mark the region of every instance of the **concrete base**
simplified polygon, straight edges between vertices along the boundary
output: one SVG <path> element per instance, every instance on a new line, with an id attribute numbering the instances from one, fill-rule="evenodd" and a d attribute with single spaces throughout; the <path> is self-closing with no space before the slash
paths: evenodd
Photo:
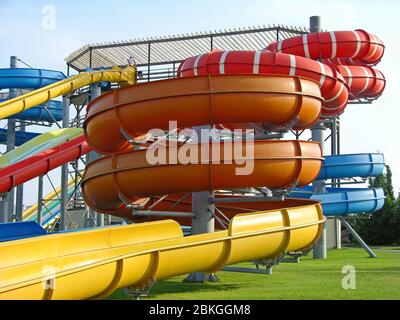
<path id="1" fill-rule="evenodd" d="M 319 240 L 318 240 L 313 249 L 313 259 L 326 259 L 327 257 L 326 237 L 326 227 L 325 225 L 320 238 Z"/>
<path id="2" fill-rule="evenodd" d="M 341 224 L 340 220 L 336 219 L 328 219 L 326 223 L 326 239 L 327 249 L 340 249 L 342 245 L 341 244 Z"/>

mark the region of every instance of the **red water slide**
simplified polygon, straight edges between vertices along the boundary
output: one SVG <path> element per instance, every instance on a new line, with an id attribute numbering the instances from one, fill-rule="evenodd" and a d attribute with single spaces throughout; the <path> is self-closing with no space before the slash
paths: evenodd
<path id="1" fill-rule="evenodd" d="M 296 76 L 302 76 L 316 81 L 320 86 L 322 95 L 325 100 L 322 109 L 322 116 L 338 115 L 343 112 L 348 102 L 349 92 L 345 80 L 335 67 L 302 57 L 288 54 L 265 51 L 224 51 L 216 50 L 209 53 L 190 58 L 184 61 L 179 67 L 178 72 L 178 77 L 185 77 L 209 75 L 234 74 L 270 74 Z"/>
<path id="2" fill-rule="evenodd" d="M 79 159 L 83 155 L 90 152 L 92 150 L 86 142 L 85 137 L 81 136 L 58 146 L 21 161 L 15 164 L 0 170 L 0 193 L 4 193 L 9 192 L 12 188 L 22 184 L 36 177 L 47 174 L 50 171 L 68 162 Z"/>
<path id="3" fill-rule="evenodd" d="M 386 82 L 384 75 L 378 70 L 372 67 L 380 62 L 384 54 L 385 47 L 381 39 L 363 30 L 356 30 L 354 31 L 342 31 L 324 32 L 307 34 L 273 43 L 268 46 L 267 50 L 292 54 L 311 59 L 317 59 L 335 68 L 338 72 L 342 74 L 349 88 L 350 94 L 350 100 L 362 98 L 376 98 L 380 96 L 385 88 Z"/>

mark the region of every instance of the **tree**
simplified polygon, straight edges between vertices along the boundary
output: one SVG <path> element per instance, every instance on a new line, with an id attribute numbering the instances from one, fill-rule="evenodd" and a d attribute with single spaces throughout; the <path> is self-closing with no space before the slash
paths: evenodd
<path id="1" fill-rule="evenodd" d="M 386 174 L 378 177 L 370 178 L 369 183 L 370 187 L 378 188 L 379 187 L 383 188 L 385 193 L 386 199 L 384 207 L 379 211 L 372 214 L 369 220 L 355 220 L 352 224 L 360 235 L 368 244 L 375 245 L 395 245 L 400 244 L 400 199 L 395 197 L 392 181 L 392 172 L 389 166 L 386 166 Z"/>

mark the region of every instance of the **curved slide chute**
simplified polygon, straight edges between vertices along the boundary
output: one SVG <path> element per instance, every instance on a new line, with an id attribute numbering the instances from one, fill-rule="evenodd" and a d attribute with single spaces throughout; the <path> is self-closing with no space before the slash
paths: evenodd
<path id="1" fill-rule="evenodd" d="M 133 201 L 138 197 L 175 192 L 268 185 L 274 188 L 308 184 L 318 176 L 322 161 L 321 149 L 317 143 L 296 141 L 256 141 L 254 156 L 255 172 L 245 176 L 236 175 L 235 169 L 242 168 L 240 164 L 209 161 L 203 164 L 183 165 L 169 163 L 154 165 L 146 161 L 146 150 L 133 151 L 128 145 L 127 135 L 133 138 L 156 125 L 163 129 L 168 120 L 181 115 L 180 109 L 189 106 L 201 111 L 202 117 L 191 122 L 183 122 L 181 127 L 213 123 L 209 110 L 215 111 L 215 116 L 230 120 L 243 114 L 249 122 L 290 121 L 301 113 L 306 125 L 313 123 L 320 112 L 322 101 L 317 83 L 295 77 L 282 77 L 242 76 L 226 76 L 167 80 L 138 86 L 115 91 L 114 95 L 106 94 L 94 101 L 89 108 L 89 114 L 85 125 L 86 135 L 92 146 L 110 156 L 97 160 L 89 165 L 82 184 L 85 197 L 93 209 L 98 210 L 104 205 L 120 206 L 119 194 L 125 201 Z M 319 203 L 308 200 L 289 200 L 264 207 L 270 210 L 243 210 L 231 220 L 228 230 L 184 238 L 181 227 L 176 221 L 167 221 L 62 234 L 10 242 L 0 247 L 2 270 L 0 277 L 0 298 L 64 299 L 102 298 L 118 288 L 128 286 L 145 287 L 151 279 L 162 279 L 176 275 L 199 271 L 217 271 L 225 265 L 259 258 L 276 259 L 287 252 L 308 251 L 319 238 L 325 220 Z M 42 286 L 44 265 L 53 265 L 56 285 L 54 290 L 48 291 Z M 136 122 L 122 126 L 127 132 L 121 136 L 120 131 L 114 130 L 114 126 L 127 117 L 115 118 L 107 110 L 113 110 L 113 115 L 126 111 Z M 115 98 L 119 96 L 131 102 L 117 104 L 119 109 L 116 113 Z M 234 160 L 233 154 L 224 150 L 222 160 Z M 260 90 L 265 84 L 276 89 L 274 94 L 264 88 Z M 45 244 L 43 255 L 33 248 Z M 194 83 L 200 84 L 205 94 L 198 94 L 198 88 Z M 252 103 L 258 107 L 257 112 L 250 112 Z M 298 91 L 298 83 L 304 84 L 304 91 Z M 185 146 L 197 148 L 203 146 L 191 143 Z M 113 190 L 113 182 L 124 189 Z M 147 119 L 146 123 L 138 121 L 135 116 Z M 111 184 L 103 183 L 102 176 L 110 180 Z M 193 93 L 177 95 L 176 90 Z M 164 112 L 158 111 L 159 104 L 165 106 Z M 16 254 L 25 257 L 22 265 Z M 284 112 L 271 113 L 271 107 Z M 165 88 L 175 89 L 168 96 Z M 245 105 L 251 116 L 242 111 Z M 81 286 L 83 278 L 88 285 Z M 247 87 L 249 82 L 258 86 Z M 108 195 L 107 202 L 100 198 Z M 37 252 L 28 257 L 27 252 Z M 210 106 L 210 95 L 214 98 Z M 170 144 L 167 149 L 173 151 Z M 6 252 L 13 252 L 12 257 Z M 116 168 L 117 162 L 121 172 Z"/>
<path id="2" fill-rule="evenodd" d="M 294 76 L 291 66 L 288 74 L 268 75 L 254 74 L 255 63 L 252 72 L 225 74 L 225 64 L 219 64 L 219 74 L 184 76 L 179 79 L 159 81 L 118 90 L 95 99 L 88 107 L 88 115 L 84 125 L 86 140 L 94 150 L 106 156 L 88 165 L 82 183 L 84 197 L 90 207 L 99 212 L 117 212 L 135 204 L 143 197 L 155 201 L 154 210 L 167 205 L 168 201 L 156 201 L 169 194 L 170 202 L 182 193 L 267 186 L 271 189 L 290 188 L 305 186 L 317 178 L 320 173 L 323 159 L 320 144 L 301 141 L 255 141 L 253 154 L 247 160 L 254 163 L 254 171 L 242 176 L 236 173 L 244 165 L 235 162 L 235 156 L 218 142 L 198 144 L 193 141 L 176 147 L 169 141 L 162 146 L 168 155 L 165 163 L 152 163 L 147 155 L 155 144 L 143 150 L 134 150 L 130 143 L 154 128 L 168 132 L 169 121 L 177 120 L 179 130 L 197 126 L 265 124 L 269 128 L 288 127 L 298 129 L 309 128 L 319 119 L 324 101 L 320 91 L 321 81 Z M 206 234 L 184 237 L 181 227 L 176 221 L 166 220 L 121 227 L 112 227 L 19 240 L 0 244 L 0 269 L 0 299 L 70 299 L 103 298 L 122 287 L 145 288 L 153 281 L 193 272 L 216 272 L 226 265 L 257 259 L 278 260 L 288 252 L 302 252 L 310 250 L 319 238 L 325 221 L 320 202 L 308 199 L 286 199 L 282 201 L 268 201 L 236 203 L 227 230 Z M 222 151 L 220 160 L 209 156 L 200 163 L 197 151 L 194 163 L 175 163 L 170 155 L 202 150 L 204 146 Z M 354 58 L 370 63 L 382 57 L 369 52 L 379 52 L 379 44 L 372 49 L 372 36 L 361 32 L 358 37 L 368 38 L 368 51 L 361 42 L 360 49 L 364 56 L 354 54 Z M 56 286 L 47 289 L 43 284 L 49 277 L 48 266 Z M 190 199 L 185 199 L 177 205 L 190 205 Z M 247 150 L 245 143 L 239 140 L 242 150 Z M 342 81 L 342 92 L 349 86 Z M 230 205 L 216 203 L 218 207 Z"/>
<path id="3" fill-rule="evenodd" d="M 18 68 L 12 68 L 10 69 L 0 69 L 0 89 L 16 89 L 35 90 L 55 83 L 63 80 L 67 77 L 61 72 L 49 70 Z M 27 120 L 53 122 L 62 120 L 62 102 L 51 100 L 46 103 L 46 108 L 42 105 L 36 106 L 31 109 L 10 116 L 9 119 Z M 0 99 L 0 104 L 9 101 Z"/>
<path id="4" fill-rule="evenodd" d="M 46 103 L 52 99 L 56 98 L 74 91 L 78 89 L 94 83 L 105 82 L 117 82 L 123 85 L 131 85 L 136 83 L 136 67 L 128 66 L 123 68 L 115 67 L 113 69 L 90 72 L 86 72 L 75 75 L 63 80 L 53 83 L 31 92 L 6 101 L 0 104 L 0 119 L 7 118 L 16 114 Z"/>
<path id="5" fill-rule="evenodd" d="M 293 54 L 298 56 L 302 56 L 313 60 L 324 59 L 349 58 L 353 64 L 362 64 L 375 65 L 380 62 L 384 54 L 385 47 L 381 39 L 363 30 L 358 29 L 354 31 L 341 31 L 321 32 L 306 34 L 299 36 L 272 43 L 267 48 L 268 50 Z"/>
<path id="6" fill-rule="evenodd" d="M 287 125 L 297 120 L 295 127 L 302 128 L 309 127 L 318 119 L 321 109 L 322 100 L 318 85 L 312 81 L 304 78 L 284 76 L 239 75 L 211 76 L 207 77 L 196 77 L 175 79 L 143 84 L 107 93 L 89 104 L 87 118 L 84 123 L 85 135 L 88 142 L 100 154 L 110 154 L 120 151 L 125 151 L 133 149 L 129 141 L 148 133 L 152 129 L 164 130 L 169 131 L 170 120 L 174 119 L 177 123 L 179 128 L 186 128 L 196 126 L 239 123 L 254 121 L 277 126 Z M 99 134 L 107 131 L 107 135 Z"/>
<path id="7" fill-rule="evenodd" d="M 63 116 L 62 103 L 61 101 L 52 100 L 43 105 L 37 106 L 20 113 L 15 114 L 7 118 L 10 119 L 14 119 L 28 121 L 30 120 L 35 121 L 42 121 L 52 123 L 57 122 L 62 120 Z M 2 103 L 9 100 L 4 100 L 0 99 L 0 103 Z"/>
<path id="8" fill-rule="evenodd" d="M 2 169 L 17 163 L 30 157 L 38 154 L 74 139 L 79 137 L 83 135 L 82 129 L 76 128 L 68 128 L 64 129 L 60 129 L 56 130 L 46 133 L 40 135 L 32 139 L 26 143 L 15 149 L 5 154 L 0 157 L 0 169 Z"/>
<path id="9" fill-rule="evenodd" d="M 36 177 L 43 175 L 65 163 L 79 159 L 83 155 L 91 151 L 91 149 L 87 144 L 83 135 L 82 129 L 76 129 L 80 131 L 80 135 L 66 142 L 61 143 L 59 142 L 53 146 L 39 153 L 19 161 L 14 161 L 0 170 L 0 192 L 7 192 L 13 188 L 26 182 Z"/>
<path id="10" fill-rule="evenodd" d="M 326 193 L 313 193 L 311 186 L 294 191 L 289 197 L 317 200 L 321 202 L 326 216 L 345 216 L 351 214 L 357 214 L 372 213 L 378 211 L 383 208 L 385 200 L 384 192 L 382 188 L 326 188 Z M 326 156 L 318 180 L 337 179 L 343 179 L 357 177 L 363 178 L 376 177 L 382 175 L 385 167 L 385 161 L 383 154 L 351 154 L 345 155 Z"/>
<path id="11" fill-rule="evenodd" d="M 383 208 L 385 201 L 385 196 L 382 188 L 326 188 L 326 193 L 313 193 L 311 187 L 307 187 L 299 190 L 297 190 L 290 194 L 290 197 L 314 200 L 322 203 L 323 211 L 325 216 L 345 216 L 353 214 L 369 214 L 378 211 Z"/>
<path id="12" fill-rule="evenodd" d="M 370 34 L 363 30 L 356 30 L 354 31 L 340 31 L 324 32 L 307 34 L 273 43 L 268 46 L 267 50 L 297 55 L 311 59 L 319 59 L 337 69 L 338 72 L 342 74 L 346 81 L 350 91 L 349 99 L 353 100 L 361 98 L 368 98 L 375 99 L 380 96 L 385 88 L 386 82 L 384 75 L 380 71 L 371 67 L 380 62 L 384 54 L 385 47 L 382 41 L 377 36 Z"/>
<path id="13" fill-rule="evenodd" d="M 341 179 L 357 177 L 364 178 L 381 176 L 385 168 L 385 160 L 383 154 L 375 153 L 369 154 L 350 154 L 326 156 L 317 180 L 337 179 Z"/>
<path id="14" fill-rule="evenodd" d="M 342 113 L 347 105 L 349 92 L 345 81 L 341 74 L 332 66 L 298 56 L 283 53 L 279 53 L 267 51 L 224 51 L 216 50 L 209 53 L 186 59 L 180 66 L 178 70 L 178 77 L 186 77 L 210 75 L 233 74 L 254 74 L 267 75 L 274 74 L 278 75 L 299 76 L 308 78 L 318 82 L 324 99 L 321 115 L 326 116 Z"/>
<path id="15" fill-rule="evenodd" d="M 216 272 L 226 265 L 268 256 L 278 258 L 282 252 L 308 249 L 318 238 L 322 229 L 320 224 L 324 221 L 320 205 L 312 201 L 304 201 L 305 206 L 250 214 L 237 215 L 231 222 L 228 230 L 202 235 L 184 237 L 181 227 L 178 223 L 170 220 L 122 227 L 111 227 L 72 233 L 58 234 L 9 242 L 0 244 L 1 259 L 0 292 L 1 299 L 94 299 L 104 298 L 117 289 L 129 286 L 145 287 L 152 281 L 196 271 Z M 55 278 L 56 284 L 54 289 L 46 289 L 42 282 L 49 278 L 43 272 L 49 272 L 48 267 L 53 266 L 51 273 Z M 83 278 L 86 285 L 82 286 Z"/>

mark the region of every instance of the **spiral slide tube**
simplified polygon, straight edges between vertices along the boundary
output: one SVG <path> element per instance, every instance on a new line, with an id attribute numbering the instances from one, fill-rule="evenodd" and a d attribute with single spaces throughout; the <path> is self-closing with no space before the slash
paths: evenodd
<path id="1" fill-rule="evenodd" d="M 381 209 L 384 206 L 385 196 L 382 188 L 327 188 L 325 193 L 312 193 L 312 187 L 298 188 L 289 194 L 289 198 L 310 199 L 321 202 L 325 216 L 343 216 L 351 214 L 357 214 L 372 213 Z M 317 180 L 338 179 L 343 179 L 356 177 L 365 178 L 380 176 L 383 172 L 385 165 L 384 156 L 381 154 L 350 154 L 346 155 L 326 156 Z M 157 199 L 146 204 L 147 208 L 150 207 L 156 211 L 168 211 L 173 205 L 174 211 L 183 212 L 191 212 L 191 198 L 182 194 L 171 196 L 165 199 L 160 203 L 156 203 Z M 226 217 L 230 219 L 240 212 L 239 208 L 252 208 L 252 210 L 261 210 L 269 207 L 269 203 L 257 201 L 257 204 L 243 203 L 237 203 L 236 201 L 234 206 L 223 203 L 217 203 L 216 205 L 219 210 L 223 212 Z M 117 209 L 110 207 L 103 211 L 135 222 L 141 222 L 145 221 L 143 217 L 132 217 L 132 211 L 121 204 Z M 190 225 L 190 219 L 181 218 L 176 220 L 183 225 Z M 154 217 L 146 218 L 147 221 L 154 221 L 159 218 Z M 180 199 L 185 199 L 177 205 L 176 202 Z M 224 197 L 217 193 L 216 198 Z M 144 199 L 138 201 L 138 203 L 144 202 Z M 222 226 L 216 224 L 217 229 Z"/>
<path id="2" fill-rule="evenodd" d="M 363 30 L 357 30 L 353 31 L 340 31 L 313 33 L 284 40 L 270 44 L 266 49 L 276 52 L 286 53 L 311 59 L 319 59 L 337 69 L 338 72 L 342 74 L 349 88 L 349 96 L 350 100 L 362 98 L 370 98 L 374 99 L 380 96 L 385 88 L 386 82 L 385 78 L 381 72 L 371 67 L 380 62 L 384 54 L 385 48 L 384 44 L 377 36 L 370 34 Z"/>
<path id="3" fill-rule="evenodd" d="M 372 213 L 379 210 L 384 206 L 385 198 L 384 192 L 382 188 L 326 188 L 326 193 L 313 193 L 310 187 L 297 190 L 290 194 L 290 197 L 316 200 L 321 202 L 326 216 L 343 216 L 351 214 L 355 214 Z M 366 178 L 380 176 L 383 172 L 385 165 L 384 156 L 381 154 L 353 154 L 349 155 L 345 155 L 327 156 L 322 167 L 318 180 L 335 179 L 340 179 L 356 177 Z"/>
<path id="4" fill-rule="evenodd" d="M 334 67 L 312 60 L 298 56 L 288 54 L 265 51 L 260 52 L 256 51 L 224 51 L 216 50 L 209 53 L 189 58 L 182 63 L 178 70 L 178 77 L 186 77 L 207 75 L 234 74 L 269 74 L 301 76 L 317 81 L 320 87 L 322 96 L 325 100 L 323 104 L 321 115 L 326 116 L 342 113 L 347 105 L 349 96 L 349 92 L 345 80 L 339 72 Z M 294 129 L 301 129 L 298 125 Z"/>
<path id="5" fill-rule="evenodd" d="M 154 165 L 147 161 L 146 150 L 134 150 L 129 142 L 155 128 L 168 130 L 168 120 L 177 120 L 179 128 L 207 125 L 239 125 L 251 123 L 261 123 L 271 127 L 308 128 L 319 119 L 325 100 L 320 95 L 321 81 L 293 76 L 293 64 L 288 74 L 271 75 L 226 73 L 220 64 L 220 72 L 215 74 L 184 76 L 180 79 L 161 81 L 115 91 L 98 98 L 90 105 L 84 127 L 86 138 L 92 149 L 107 156 L 89 164 L 82 184 L 85 200 L 96 211 L 117 212 L 145 197 L 154 200 L 166 194 L 178 194 L 156 204 L 161 207 L 184 192 L 265 186 L 271 189 L 306 185 L 317 178 L 321 171 L 322 155 L 318 144 L 299 141 L 256 141 L 254 157 L 254 172 L 247 176 L 236 176 L 237 163 L 217 164 L 210 157 L 206 163 L 184 165 L 176 163 Z M 120 287 L 144 288 L 152 281 L 197 271 L 216 272 L 225 265 L 256 259 L 276 259 L 288 252 L 309 250 L 320 236 L 324 219 L 320 203 L 307 199 L 287 199 L 283 201 L 239 203 L 232 208 L 228 205 L 218 205 L 235 212 L 227 230 L 184 238 L 180 224 L 171 220 L 152 222 L 124 227 L 113 227 L 27 239 L 0 244 L 0 252 L 3 258 L 0 263 L 0 298 L 53 299 L 103 298 Z M 165 145 L 167 151 L 198 150 L 205 146 L 192 143 L 181 146 Z M 50 277 L 42 271 L 50 266 L 51 278 L 55 280 L 56 288 L 47 290 L 43 283 Z M 233 153 L 223 151 L 222 160 L 234 160 Z M 353 56 L 370 64 L 369 56 Z M 210 143 L 209 148 L 222 148 L 216 143 Z M 47 248 L 38 256 L 36 248 Z M 185 199 L 180 205 L 190 204 L 190 199 Z"/>
<path id="6" fill-rule="evenodd" d="M 304 126 L 311 125 L 319 115 L 322 101 L 317 83 L 296 77 L 284 77 L 242 76 L 238 75 L 166 80 L 118 90 L 97 99 L 89 107 L 85 133 L 93 148 L 109 156 L 98 160 L 89 165 L 82 184 L 85 198 L 95 210 L 119 207 L 122 199 L 133 202 L 139 197 L 187 191 L 268 185 L 273 188 L 308 184 L 318 176 L 322 162 L 321 149 L 317 143 L 296 141 L 256 141 L 254 157 L 255 171 L 247 176 L 236 176 L 237 164 L 218 164 L 211 161 L 207 164 L 189 165 L 170 164 L 157 166 L 147 163 L 144 151 L 133 151 L 126 136 L 135 138 L 147 130 L 157 126 L 163 129 L 170 119 L 178 119 L 183 127 L 216 122 L 253 122 L 258 119 L 262 122 L 288 123 L 298 117 Z M 319 238 L 324 220 L 319 202 L 307 200 L 288 200 L 284 202 L 271 203 L 260 210 L 242 209 L 230 222 L 228 230 L 203 235 L 184 237 L 180 224 L 171 220 L 121 227 L 113 227 L 27 239 L 0 244 L 2 259 L 0 263 L 0 298 L 51 299 L 70 299 L 101 298 L 122 287 L 131 286 L 138 288 L 147 286 L 152 279 L 157 280 L 197 271 L 216 271 L 229 264 L 260 258 L 277 258 L 288 252 L 309 250 Z M 46 290 L 43 284 L 43 266 L 54 266 L 55 290 Z M 191 105 L 194 113 L 180 119 L 180 109 Z M 223 159 L 233 159 L 233 153 L 223 152 Z M 242 113 L 243 106 L 257 106 Z M 113 129 L 119 124 L 127 132 Z M 203 145 L 188 144 L 197 149 Z M 126 188 L 127 183 L 138 188 Z M 211 148 L 217 147 L 213 142 Z"/>

